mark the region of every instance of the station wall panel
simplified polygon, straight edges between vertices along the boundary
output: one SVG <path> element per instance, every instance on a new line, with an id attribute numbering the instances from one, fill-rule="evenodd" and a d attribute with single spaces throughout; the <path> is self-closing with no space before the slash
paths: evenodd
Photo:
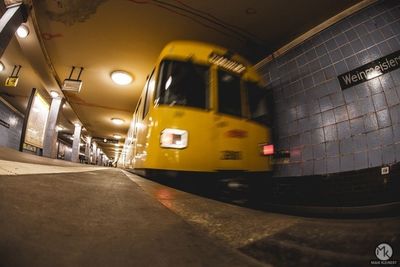
<path id="1" fill-rule="evenodd" d="M 285 54 L 261 66 L 260 70 L 269 83 L 268 88 L 273 90 L 275 105 L 275 134 L 277 150 L 290 151 L 289 164 L 278 164 L 274 176 L 291 176 L 320 175 L 364 169 L 400 162 L 400 68 L 342 91 L 337 76 L 357 68 L 382 57 L 400 50 L 400 1 L 387 0 L 378 2 L 344 19 L 302 43 Z"/>
<path id="2" fill-rule="evenodd" d="M 18 114 L 13 111 L 2 102 L 0 100 L 0 146 L 13 148 L 19 150 L 20 140 L 23 124 L 23 118 Z"/>

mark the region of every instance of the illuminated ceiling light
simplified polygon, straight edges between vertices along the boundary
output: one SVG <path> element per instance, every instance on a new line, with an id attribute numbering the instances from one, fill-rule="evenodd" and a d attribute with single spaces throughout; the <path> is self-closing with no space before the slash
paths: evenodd
<path id="1" fill-rule="evenodd" d="M 29 28 L 25 25 L 21 25 L 17 30 L 17 35 L 21 38 L 26 38 L 29 34 Z"/>
<path id="2" fill-rule="evenodd" d="M 55 98 L 59 97 L 59 93 L 55 91 L 51 91 L 50 94 L 52 98 Z"/>
<path id="3" fill-rule="evenodd" d="M 56 126 L 56 130 L 57 132 L 62 131 L 65 129 L 61 126 Z"/>
<path id="4" fill-rule="evenodd" d="M 111 78 L 113 81 L 115 83 L 119 85 L 126 85 L 131 83 L 133 79 L 131 75 L 131 74 L 127 73 L 129 72 L 119 70 L 111 73 Z"/>
<path id="5" fill-rule="evenodd" d="M 2 72 L 5 68 L 4 64 L 0 61 L 0 72 Z"/>
<path id="6" fill-rule="evenodd" d="M 115 144 L 115 147 L 119 147 L 119 144 Z"/>
<path id="7" fill-rule="evenodd" d="M 121 135 L 115 134 L 114 133 L 113 137 L 118 140 L 122 138 Z"/>
<path id="8" fill-rule="evenodd" d="M 125 121 L 119 118 L 112 118 L 111 120 L 114 124 L 118 125 L 122 125 Z"/>

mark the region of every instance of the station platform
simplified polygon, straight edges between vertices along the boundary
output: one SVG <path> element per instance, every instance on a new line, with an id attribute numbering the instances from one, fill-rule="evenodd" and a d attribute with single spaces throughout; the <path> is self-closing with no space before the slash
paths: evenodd
<path id="1" fill-rule="evenodd" d="M 368 266 L 371 260 L 376 260 L 375 249 L 381 243 L 389 243 L 397 256 L 400 249 L 400 216 L 369 219 L 334 219 L 303 217 L 250 209 L 206 198 L 175 189 L 116 168 L 108 168 L 78 164 L 39 157 L 1 148 L 0 153 L 0 266 Z"/>

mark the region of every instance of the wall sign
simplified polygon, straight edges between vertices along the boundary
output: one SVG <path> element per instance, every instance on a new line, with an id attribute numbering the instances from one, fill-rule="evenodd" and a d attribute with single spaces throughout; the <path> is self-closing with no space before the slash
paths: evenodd
<path id="1" fill-rule="evenodd" d="M 342 90 L 346 89 L 374 78 L 397 69 L 400 67 L 400 50 L 393 53 L 371 62 L 353 70 L 346 73 L 342 74 L 337 77 L 339 80 Z"/>
<path id="2" fill-rule="evenodd" d="M 27 126 L 27 130 L 25 136 L 25 143 L 39 148 L 43 148 L 43 143 L 46 125 L 50 106 L 42 96 L 38 93 L 36 93 L 33 101 L 28 120 Z"/>
<path id="3" fill-rule="evenodd" d="M 7 78 L 5 82 L 5 86 L 10 87 L 16 87 L 18 83 L 19 78 L 18 75 L 22 67 L 21 65 L 15 65 L 12 72 L 10 77 Z"/>

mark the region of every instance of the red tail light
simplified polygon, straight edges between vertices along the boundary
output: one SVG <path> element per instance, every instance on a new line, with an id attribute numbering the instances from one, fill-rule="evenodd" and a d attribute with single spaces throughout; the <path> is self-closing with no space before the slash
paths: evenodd
<path id="1" fill-rule="evenodd" d="M 270 144 L 272 145 L 264 145 L 263 148 L 263 155 L 273 155 L 274 153 L 274 145 Z"/>

